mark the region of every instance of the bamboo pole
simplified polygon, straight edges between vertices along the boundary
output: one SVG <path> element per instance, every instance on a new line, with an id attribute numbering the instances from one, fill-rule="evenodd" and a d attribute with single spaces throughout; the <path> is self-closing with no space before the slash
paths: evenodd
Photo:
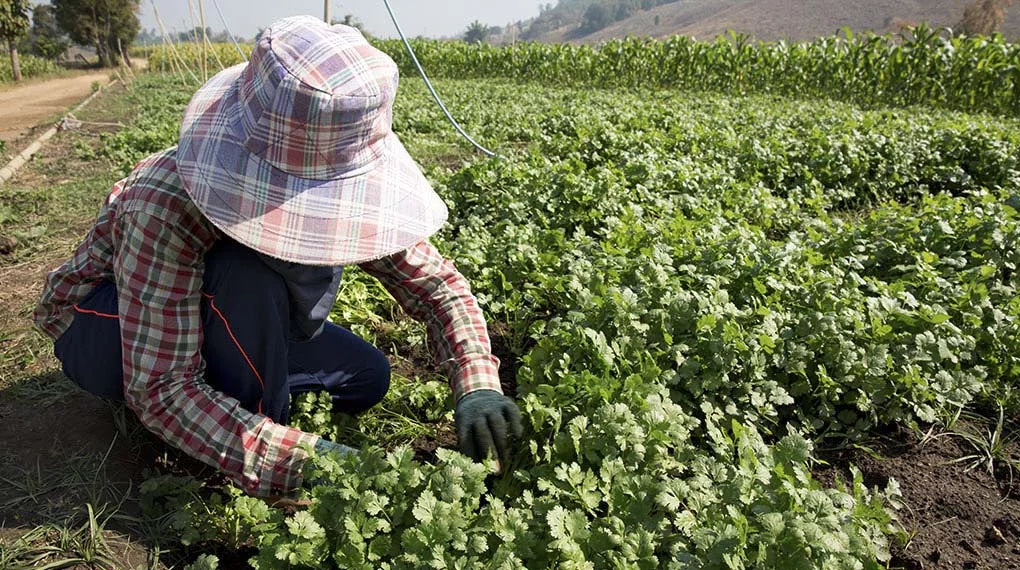
<path id="1" fill-rule="evenodd" d="M 195 11 L 193 0 L 188 0 L 189 14 L 192 26 L 191 34 L 192 36 L 196 51 L 198 51 L 198 47 L 200 40 L 198 29 L 198 23 Z M 206 80 L 205 63 L 204 58 L 199 58 L 201 59 L 199 67 L 199 71 L 201 75 L 201 80 L 204 84 Z"/>
<path id="2" fill-rule="evenodd" d="M 180 66 L 189 73 L 196 83 L 198 83 L 199 79 L 179 54 L 173 41 L 167 34 L 154 0 L 150 0 L 152 6 L 154 11 L 154 15 L 156 19 L 165 42 L 168 41 L 174 58 L 179 61 Z"/>
<path id="3" fill-rule="evenodd" d="M 206 25 L 204 11 L 204 0 L 197 0 L 199 9 L 202 34 L 202 52 L 203 74 L 203 81 L 208 81 L 207 58 L 207 48 L 208 40 L 206 30 Z"/>

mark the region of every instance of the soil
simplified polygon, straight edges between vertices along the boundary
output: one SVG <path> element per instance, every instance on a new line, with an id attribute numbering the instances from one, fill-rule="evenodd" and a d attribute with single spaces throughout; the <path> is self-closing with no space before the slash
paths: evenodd
<path id="1" fill-rule="evenodd" d="M 91 505 L 102 526 L 107 555 L 117 568 L 164 567 L 160 562 L 148 560 L 152 539 L 129 518 L 138 514 L 137 491 L 145 469 L 154 466 L 163 449 L 151 444 L 151 439 L 137 433 L 137 423 L 118 422 L 114 407 L 77 389 L 60 372 L 49 342 L 33 328 L 30 317 L 46 274 L 67 257 L 89 224 L 89 218 L 73 218 L 73 211 L 45 236 L 32 244 L 19 243 L 14 237 L 0 234 L 0 372 L 0 544 L 13 544 L 21 537 L 42 550 L 61 543 L 60 529 L 80 529 L 88 515 L 87 505 Z M 20 151 L 45 126 L 30 128 L 54 118 L 89 95 L 93 81 L 108 82 L 108 72 L 34 81 L 0 91 L 0 140 L 8 141 L 6 155 Z M 72 147 L 75 137 L 59 132 L 10 183 L 25 187 L 58 186 L 66 182 L 70 174 L 100 167 L 80 161 Z M 58 548 L 38 564 L 56 563 L 61 555 Z M 95 114 L 92 109 L 102 98 L 83 112 Z"/>
<path id="2" fill-rule="evenodd" d="M 512 352 L 507 338 L 508 328 L 504 323 L 494 321 L 488 323 L 492 352 L 500 361 L 499 373 L 501 386 L 504 393 L 512 398 L 517 396 L 517 372 L 520 367 L 520 356 Z M 409 378 L 438 373 L 433 356 L 424 344 L 394 346 L 384 342 L 384 348 L 388 353 L 394 373 Z M 412 441 L 411 446 L 415 453 L 415 459 L 424 463 L 434 464 L 438 458 L 436 452 L 438 448 L 457 449 L 458 441 L 452 425 L 440 425 L 440 430 L 435 438 L 422 437 Z M 391 326 L 387 324 L 377 328 L 376 333 L 385 335 Z M 398 320 L 407 317 L 399 316 Z"/>
<path id="3" fill-rule="evenodd" d="M 520 360 L 521 355 L 513 353 L 508 339 L 509 329 L 506 324 L 499 322 L 491 322 L 489 326 L 490 337 L 492 352 L 500 361 L 499 375 L 502 389 L 504 393 L 512 398 L 516 397 L 518 392 L 517 379 L 517 374 L 521 365 Z"/>
<path id="4" fill-rule="evenodd" d="M 411 447 L 414 451 L 414 458 L 418 461 L 429 464 L 434 464 L 439 460 L 436 451 L 441 448 L 450 449 L 457 449 L 458 440 L 451 426 L 447 425 L 441 430 L 436 438 L 418 438 L 411 443 Z"/>
<path id="5" fill-rule="evenodd" d="M 143 471 L 154 463 L 156 447 L 140 448 L 136 438 L 119 431 L 110 405 L 72 387 L 58 370 L 51 371 L 23 381 L 40 385 L 39 392 L 24 392 L 24 385 L 0 391 L 0 478 L 4 483 L 0 488 L 0 542 L 11 542 L 29 532 L 38 532 L 40 525 L 54 524 L 79 529 L 87 519 L 87 505 L 91 506 L 103 526 L 108 555 L 121 568 L 147 567 L 148 549 L 144 544 L 145 537 L 124 518 L 141 514 L 131 497 L 144 477 Z M 33 543 L 54 544 L 59 538 L 48 535 L 34 538 Z M 50 389 L 57 395 L 47 394 Z"/>
<path id="6" fill-rule="evenodd" d="M 110 72 L 103 71 L 68 77 L 54 78 L 36 82 L 30 81 L 23 85 L 0 91 L 0 140 L 12 141 L 25 135 L 30 128 L 49 119 L 53 119 L 69 107 L 81 101 L 91 93 L 94 81 L 104 85 L 109 82 Z"/>
<path id="7" fill-rule="evenodd" d="M 1008 472 L 999 470 L 994 477 L 982 466 L 970 467 L 970 462 L 955 461 L 974 452 L 958 437 L 947 434 L 930 437 L 923 442 L 907 430 L 894 430 L 892 437 L 872 447 L 871 454 L 858 449 L 823 454 L 830 466 L 818 469 L 816 474 L 820 480 L 831 484 L 837 476 L 850 480 L 848 465 L 855 465 L 861 470 L 866 486 L 883 488 L 891 477 L 899 483 L 905 505 L 898 514 L 901 523 L 910 537 L 906 545 L 895 548 L 891 568 L 910 570 L 949 569 L 972 570 L 1020 570 L 1020 486 L 1011 486 Z"/>
<path id="8" fill-rule="evenodd" d="M 0 477 L 17 481 L 25 479 L 27 467 L 56 484 L 77 468 L 102 469 L 108 484 L 127 488 L 133 480 L 140 480 L 143 462 L 139 460 L 139 454 L 127 435 L 118 433 L 111 405 L 68 386 L 71 382 L 55 370 L 28 381 L 40 382 L 43 391 L 48 387 L 67 393 L 66 397 L 42 404 L 26 405 L 30 394 L 11 389 L 0 392 L 0 426 L 6 426 L 0 441 L 0 455 L 5 458 L 0 467 Z M 73 511 L 83 504 L 75 493 L 42 493 L 34 499 L 4 509 L 0 516 L 8 524 L 40 524 L 51 521 L 54 513 Z M 11 500 L 25 496 L 24 492 L 13 486 L 0 486 L 0 505 L 8 505 Z"/>

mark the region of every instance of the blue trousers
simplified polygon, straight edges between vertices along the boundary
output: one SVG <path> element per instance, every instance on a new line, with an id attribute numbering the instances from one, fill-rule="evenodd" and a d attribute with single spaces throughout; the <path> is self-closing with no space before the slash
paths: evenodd
<path id="1" fill-rule="evenodd" d="M 215 388 L 236 399 L 249 411 L 265 414 L 278 423 L 286 423 L 290 417 L 290 395 L 310 391 L 326 391 L 331 394 L 335 411 L 357 414 L 380 402 L 389 388 L 390 366 L 383 353 L 345 328 L 326 322 L 320 334 L 310 340 L 296 343 L 289 338 L 289 304 L 286 284 L 281 276 L 266 265 L 251 250 L 223 239 L 207 254 L 201 302 L 202 352 L 206 365 L 205 381 Z M 66 376 L 93 395 L 123 401 L 124 377 L 117 305 L 116 287 L 111 281 L 103 281 L 76 306 L 72 325 L 55 343 L 55 352 Z"/>

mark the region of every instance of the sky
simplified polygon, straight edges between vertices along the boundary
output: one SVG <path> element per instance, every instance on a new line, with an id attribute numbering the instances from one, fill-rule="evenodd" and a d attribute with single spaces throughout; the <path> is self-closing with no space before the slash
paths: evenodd
<path id="1" fill-rule="evenodd" d="M 472 21 L 477 20 L 489 25 L 500 25 L 537 16 L 542 2 L 534 0 L 389 0 L 401 26 L 409 36 L 448 37 L 462 33 Z M 299 14 L 309 14 L 322 17 L 324 9 L 324 0 L 289 0 L 282 2 L 271 0 L 216 0 L 223 14 L 230 32 L 242 37 L 251 37 L 261 28 L 282 17 Z M 383 37 L 397 37 L 382 0 L 364 0 L 348 1 L 332 0 L 332 19 L 341 19 L 346 14 L 354 14 L 371 34 Z M 158 28 L 153 2 L 163 24 L 169 28 L 181 31 L 192 28 L 187 0 L 141 0 L 141 24 L 145 29 Z M 206 25 L 215 32 L 224 29 L 212 0 L 204 0 Z M 198 0 L 192 0 L 197 17 Z"/>

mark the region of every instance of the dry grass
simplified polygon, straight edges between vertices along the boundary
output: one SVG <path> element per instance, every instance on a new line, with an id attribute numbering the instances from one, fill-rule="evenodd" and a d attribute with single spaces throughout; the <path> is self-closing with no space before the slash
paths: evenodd
<path id="1" fill-rule="evenodd" d="M 0 420 L 7 435 L 0 440 L 0 568 L 162 568 L 159 534 L 137 512 L 137 484 L 143 477 L 144 457 L 153 454 L 152 440 L 131 427 L 131 422 L 116 421 L 120 410 L 83 393 L 62 375 L 52 352 L 52 342 L 33 328 L 30 317 L 46 274 L 69 256 L 91 222 L 115 178 L 107 163 L 81 159 L 79 149 L 100 144 L 94 131 L 59 132 L 11 181 L 0 187 L 0 236 L 16 237 L 17 245 L 0 256 L 0 391 Z M 100 96 L 77 116 L 85 121 L 130 121 L 134 114 L 124 95 L 126 88 L 116 88 Z"/>

